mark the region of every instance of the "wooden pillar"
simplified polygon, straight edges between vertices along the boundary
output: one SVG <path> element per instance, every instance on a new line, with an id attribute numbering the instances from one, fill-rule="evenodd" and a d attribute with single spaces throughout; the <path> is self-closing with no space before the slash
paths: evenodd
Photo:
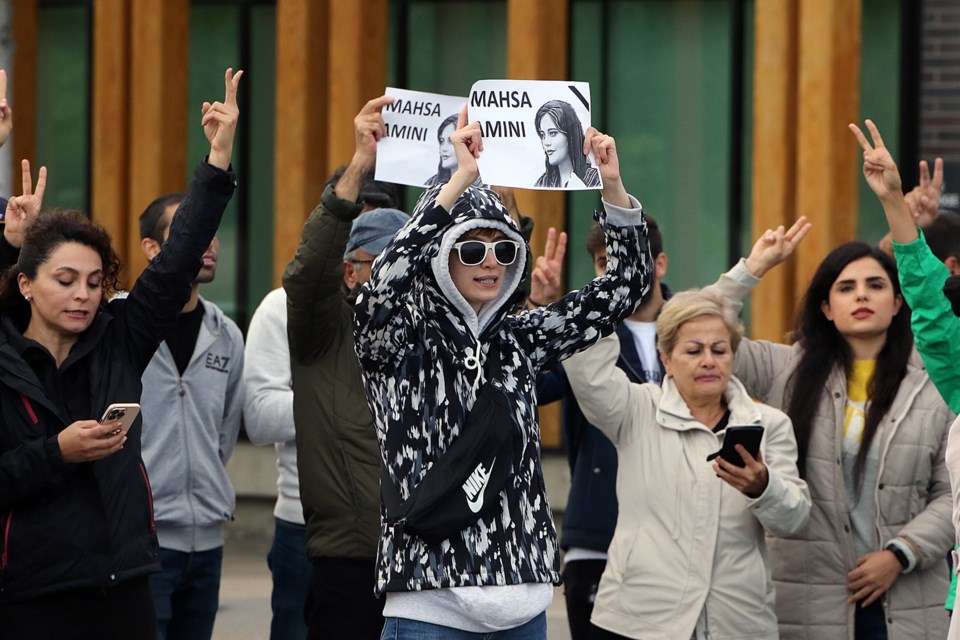
<path id="1" fill-rule="evenodd" d="M 36 158 L 36 116 L 38 16 L 38 0 L 16 0 L 12 5 L 12 30 L 15 48 L 13 66 L 8 87 L 8 97 L 13 110 L 15 127 L 12 137 L 12 183 L 15 194 L 20 194 L 20 161 L 25 158 L 32 160 Z M 38 167 L 32 167 L 35 177 Z"/>
<path id="2" fill-rule="evenodd" d="M 857 227 L 857 181 L 862 178 L 856 168 L 861 150 L 847 129 L 847 124 L 859 120 L 861 0 L 804 0 L 799 7 L 799 60 L 797 138 L 797 186 L 796 211 L 811 216 L 815 226 L 799 250 L 795 280 L 798 291 L 803 291 L 823 257 L 840 243 L 855 239 Z"/>
<path id="3" fill-rule="evenodd" d="M 568 76 L 568 40 L 569 0 L 508 0 L 508 77 L 512 79 L 539 80 L 566 80 Z M 519 210 L 534 219 L 535 225 L 531 246 L 534 256 L 542 255 L 548 227 L 565 230 L 565 196 L 564 192 L 517 190 L 516 194 Z M 540 408 L 541 435 L 544 446 L 557 448 L 562 442 L 560 407 L 559 402 Z"/>
<path id="4" fill-rule="evenodd" d="M 756 3 L 755 20 L 755 42 L 753 124 L 752 237 L 757 239 L 763 231 L 782 225 L 789 227 L 795 217 L 796 134 L 797 22 L 797 0 L 760 0 Z M 753 294 L 751 311 L 752 337 L 782 342 L 792 322 L 795 295 L 794 282 L 794 264 L 792 260 L 770 272 Z"/>
<path id="5" fill-rule="evenodd" d="M 329 44 L 326 89 L 328 97 L 327 126 L 327 158 L 329 171 L 350 161 L 355 149 L 353 119 L 366 102 L 383 94 L 386 87 L 387 48 L 388 36 L 388 0 L 354 0 L 350 2 L 334 1 L 329 3 L 329 18 L 326 39 Z"/>
<path id="6" fill-rule="evenodd" d="M 860 152 L 845 126 L 858 119 L 861 12 L 860 0 L 757 0 L 756 7 L 753 168 L 752 193 L 754 235 L 780 224 L 789 226 L 799 215 L 807 215 L 815 226 L 791 261 L 770 273 L 754 296 L 752 318 L 752 336 L 781 341 L 791 329 L 797 301 L 823 257 L 838 244 L 855 238 L 857 226 L 857 182 L 856 159 Z"/>
<path id="7" fill-rule="evenodd" d="M 135 227 L 134 212 L 129 209 L 129 183 L 131 176 L 130 121 L 130 75 L 129 71 L 130 25 L 129 1 L 125 0 L 100 0 L 93 4 L 93 36 L 91 168 L 91 217 L 108 230 L 114 240 L 115 248 L 123 264 L 129 265 L 133 254 L 140 254 L 139 244 L 130 246 L 130 225 Z M 131 287 L 133 280 L 129 279 L 124 286 Z"/>
<path id="8" fill-rule="evenodd" d="M 127 210 L 130 221 L 135 220 L 147 205 L 159 195 L 185 189 L 187 125 L 189 0 L 138 0 L 130 4 L 130 20 L 129 75 L 130 97 L 128 109 L 131 118 L 128 138 L 131 167 Z M 146 265 L 146 261 L 139 249 L 140 242 L 138 225 L 131 223 L 127 235 L 129 248 L 128 277 L 132 283 Z M 195 109 L 190 105 L 190 113 L 199 114 L 199 104 Z"/>
<path id="9" fill-rule="evenodd" d="M 304 220 L 319 200 L 328 170 L 326 159 L 327 140 L 325 123 L 327 118 L 329 100 L 325 80 L 328 58 L 326 36 L 328 2 L 315 0 L 277 0 L 275 143 L 274 209 L 274 262 L 273 269 L 275 285 L 279 286 L 283 271 L 297 249 Z"/>

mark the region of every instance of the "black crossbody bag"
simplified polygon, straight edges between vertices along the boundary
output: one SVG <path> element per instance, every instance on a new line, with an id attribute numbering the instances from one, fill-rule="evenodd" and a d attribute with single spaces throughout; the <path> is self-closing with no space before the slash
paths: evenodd
<path id="1" fill-rule="evenodd" d="M 386 511 L 386 523 L 396 532 L 412 534 L 432 544 L 445 540 L 475 523 L 499 504 L 499 495 L 509 479 L 515 441 L 521 432 L 515 418 L 516 400 L 509 397 L 502 388 L 493 384 L 494 374 L 502 368 L 498 343 L 493 343 L 488 353 L 485 382 L 480 389 L 459 436 L 423 477 L 405 501 L 401 497 L 385 466 L 381 463 L 381 495 Z"/>

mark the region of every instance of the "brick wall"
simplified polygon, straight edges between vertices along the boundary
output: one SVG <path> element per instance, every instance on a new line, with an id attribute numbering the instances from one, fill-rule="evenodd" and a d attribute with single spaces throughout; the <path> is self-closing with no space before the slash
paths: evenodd
<path id="1" fill-rule="evenodd" d="M 925 0 L 924 5 L 922 29 L 920 129 L 919 152 L 920 158 L 930 161 L 937 156 L 943 157 L 945 165 L 945 185 L 940 207 L 960 212 L 960 2 L 956 0 Z"/>

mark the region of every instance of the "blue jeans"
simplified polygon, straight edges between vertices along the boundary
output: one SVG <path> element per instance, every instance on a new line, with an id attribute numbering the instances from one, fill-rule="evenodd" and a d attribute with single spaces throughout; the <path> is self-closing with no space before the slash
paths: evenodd
<path id="1" fill-rule="evenodd" d="M 219 592 L 223 554 L 223 548 L 219 547 L 208 551 L 196 552 L 182 552 L 161 548 L 160 555 L 162 566 L 161 572 L 150 576 L 150 588 L 156 609 L 159 640 L 210 640 L 219 603 Z"/>
<path id="2" fill-rule="evenodd" d="M 306 604 L 311 582 L 313 567 L 306 554 L 306 526 L 275 518 L 275 532 L 272 545 L 267 557 L 267 561 L 272 575 L 272 594 L 271 599 L 272 617 L 270 631 L 270 640 L 303 640 L 307 639 Z"/>
<path id="3" fill-rule="evenodd" d="M 478 633 L 458 630 L 443 626 L 412 620 L 397 618 L 387 618 L 380 640 L 546 640 L 546 618 L 545 611 L 520 627 L 502 631 L 486 633 Z"/>

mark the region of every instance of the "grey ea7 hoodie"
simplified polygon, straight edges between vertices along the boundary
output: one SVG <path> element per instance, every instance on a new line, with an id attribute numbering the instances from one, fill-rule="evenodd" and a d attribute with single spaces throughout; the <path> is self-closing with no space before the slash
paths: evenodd
<path id="1" fill-rule="evenodd" d="M 204 313 L 193 354 L 182 378 L 166 342 L 161 343 L 142 377 L 142 455 L 151 483 L 157 535 L 161 547 L 185 552 L 210 550 L 223 545 L 222 523 L 232 519 L 235 509 L 235 492 L 224 468 L 237 440 L 243 407 L 243 339 L 239 328 L 215 305 L 200 298 Z"/>
<path id="2" fill-rule="evenodd" d="M 361 291 L 356 304 L 355 344 L 385 466 L 404 499 L 458 436 L 483 380 L 484 362 L 492 342 L 498 342 L 503 368 L 495 380 L 515 401 L 516 422 L 523 432 L 514 449 L 510 479 L 500 495 L 500 508 L 441 544 L 432 544 L 382 525 L 377 562 L 378 592 L 529 583 L 559 583 L 557 538 L 540 465 L 540 436 L 534 383 L 540 370 L 552 367 L 561 357 L 585 348 L 613 329 L 614 324 L 631 313 L 649 288 L 652 271 L 645 224 L 638 202 L 630 210 L 607 205 L 596 215 L 606 232 L 609 269 L 605 275 L 547 307 L 510 315 L 528 256 L 526 251 L 506 270 L 500 296 L 475 312 L 454 286 L 447 266 L 453 245 L 465 232 L 478 227 L 494 228 L 523 244 L 522 236 L 497 196 L 489 190 L 469 187 L 450 213 L 435 203 L 440 185 L 424 192 L 410 220 L 374 263 L 371 280 Z"/>

